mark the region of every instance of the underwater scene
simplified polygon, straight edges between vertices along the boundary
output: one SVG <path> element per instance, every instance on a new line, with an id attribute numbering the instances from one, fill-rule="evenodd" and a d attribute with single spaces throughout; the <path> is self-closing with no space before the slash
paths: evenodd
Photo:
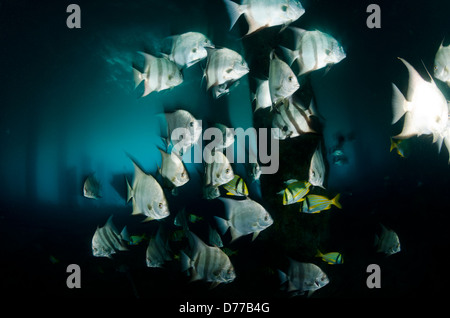
<path id="1" fill-rule="evenodd" d="M 450 243 L 450 125 L 449 116 L 450 82 L 450 2 L 443 0 L 416 1 L 398 0 L 135 0 L 50 1 L 0 0 L 0 189 L 0 290 L 12 297 L 38 297 L 147 298 L 170 302 L 174 311 L 212 313 L 206 308 L 190 305 L 211 302 L 253 301 L 253 307 L 216 307 L 215 312 L 266 311 L 276 302 L 303 303 L 312 299 L 430 297 L 445 294 L 450 283 L 445 260 Z"/>

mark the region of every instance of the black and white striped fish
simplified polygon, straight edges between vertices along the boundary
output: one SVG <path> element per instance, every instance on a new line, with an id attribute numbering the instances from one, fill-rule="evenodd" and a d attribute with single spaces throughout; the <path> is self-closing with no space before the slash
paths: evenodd
<path id="1" fill-rule="evenodd" d="M 295 60 L 298 60 L 298 64 L 300 71 L 298 76 L 305 74 L 312 71 L 317 70 L 326 66 L 338 63 L 346 57 L 344 50 L 340 44 L 331 36 L 323 32 L 317 30 L 313 31 L 309 31 L 293 27 L 289 27 L 295 33 L 296 43 L 295 51 L 284 47 L 280 47 L 284 52 L 286 60 L 289 65 L 292 65 Z"/>
<path id="2" fill-rule="evenodd" d="M 213 283 L 213 287 L 220 283 L 230 283 L 235 279 L 236 275 L 232 264 L 229 258 L 220 248 L 208 246 L 192 232 L 187 232 L 191 252 L 187 255 L 185 252 L 181 251 L 181 256 L 182 272 L 191 269 L 191 274 L 192 276 L 191 281 L 200 280 Z"/>
<path id="3" fill-rule="evenodd" d="M 262 109 L 267 108 L 272 106 L 272 102 L 270 92 L 269 86 L 269 82 L 268 80 L 264 80 L 256 79 L 257 85 L 257 86 L 256 90 L 254 94 L 255 106 L 255 113 L 258 109 Z"/>
<path id="4" fill-rule="evenodd" d="M 230 0 L 223 0 L 230 16 L 231 24 L 230 30 L 237 21 L 240 16 L 244 13 L 249 27 L 247 35 L 262 29 L 273 26 L 282 25 L 285 27 L 296 20 L 305 13 L 305 9 L 302 6 L 299 0 L 242 0 L 242 4 L 240 5 Z"/>
<path id="5" fill-rule="evenodd" d="M 226 219 L 219 217 L 215 217 L 219 229 L 222 235 L 229 229 L 233 241 L 244 235 L 253 234 L 252 238 L 253 240 L 258 236 L 260 232 L 273 224 L 273 219 L 265 208 L 257 202 L 247 197 L 245 200 L 236 200 L 229 198 L 219 198 L 219 200 L 223 202 L 225 207 L 225 215 Z"/>
<path id="6" fill-rule="evenodd" d="M 382 227 L 382 232 L 380 236 L 376 235 L 375 236 L 375 244 L 377 251 L 377 252 L 381 252 L 386 254 L 388 256 L 400 252 L 401 250 L 399 238 L 396 232 L 391 229 L 386 228 L 383 224 L 380 223 L 381 229 Z"/>
<path id="7" fill-rule="evenodd" d="M 161 224 L 157 231 L 157 235 L 149 240 L 149 244 L 146 251 L 146 261 L 147 267 L 162 267 L 165 261 L 170 261 L 172 258 L 167 233 Z"/>
<path id="8" fill-rule="evenodd" d="M 97 227 L 92 240 L 92 248 L 93 256 L 100 257 L 106 257 L 111 258 L 111 255 L 116 253 L 118 251 L 126 251 L 128 250 L 126 246 L 125 241 L 128 237 L 125 226 L 120 235 L 112 221 L 112 214 L 108 219 L 106 223 L 103 227 Z"/>
<path id="9" fill-rule="evenodd" d="M 162 219 L 170 215 L 167 199 L 161 186 L 153 176 L 142 171 L 140 167 L 132 160 L 135 169 L 133 185 L 131 186 L 126 178 L 127 188 L 127 203 L 132 199 L 133 209 L 132 215 L 142 214 L 147 217 L 143 222 L 158 219 Z"/>
<path id="10" fill-rule="evenodd" d="M 286 274 L 280 270 L 278 270 L 280 280 L 282 285 L 287 283 L 286 290 L 293 293 L 293 295 L 300 295 L 306 293 L 310 296 L 313 292 L 321 288 L 329 283 L 329 280 L 325 272 L 323 272 L 321 268 L 316 265 L 312 263 L 307 263 L 299 262 L 289 258 L 290 264 Z"/>
<path id="11" fill-rule="evenodd" d="M 312 133 L 316 132 L 311 127 L 311 116 L 315 115 L 313 103 L 312 99 L 309 108 L 304 107 L 297 99 L 290 98 L 287 102 L 281 105 L 273 117 L 272 122 L 272 127 L 277 129 L 272 131 L 274 138 L 283 140 L 283 139 L 296 137 L 306 133 Z"/>
<path id="12" fill-rule="evenodd" d="M 215 92 L 215 96 L 220 96 L 227 92 L 230 85 L 224 85 L 225 83 L 229 84 L 237 80 L 249 72 L 249 68 L 246 62 L 242 56 L 233 50 L 226 48 L 222 48 L 218 49 L 208 49 L 208 57 L 205 72 L 207 83 L 207 90 L 215 86 L 221 86 L 219 93 Z"/>
<path id="13" fill-rule="evenodd" d="M 168 51 L 167 58 L 172 61 L 175 62 L 179 69 L 187 68 L 204 59 L 208 56 L 205 47 L 211 48 L 215 47 L 210 40 L 206 36 L 201 33 L 197 32 L 187 32 L 182 34 L 171 36 L 163 40 L 169 48 L 166 52 Z"/>
<path id="14" fill-rule="evenodd" d="M 309 179 L 308 181 L 314 186 L 325 188 L 323 184 L 325 177 L 325 166 L 322 152 L 321 148 L 321 144 L 319 144 L 314 153 L 311 159 L 311 161 L 309 171 Z"/>
<path id="15" fill-rule="evenodd" d="M 277 57 L 273 50 L 270 55 L 269 76 L 269 90 L 273 105 L 277 105 L 290 97 L 294 92 L 298 90 L 300 86 L 296 77 L 294 73 L 291 69 L 289 65 Z"/>
<path id="16" fill-rule="evenodd" d="M 234 177 L 234 173 L 231 164 L 226 156 L 220 151 L 216 151 L 209 154 L 207 150 L 204 154 L 205 166 L 205 186 L 209 186 L 216 187 L 223 185 L 231 181 Z"/>
<path id="17" fill-rule="evenodd" d="M 450 44 L 444 47 L 442 42 L 435 56 L 434 65 L 434 76 L 438 79 L 442 81 L 447 83 L 448 86 L 450 86 Z"/>
<path id="18" fill-rule="evenodd" d="M 101 194 L 101 185 L 99 181 L 95 178 L 94 174 L 90 174 L 85 180 L 83 187 L 83 193 L 84 197 L 94 199 L 98 199 L 102 197 Z"/>
<path id="19" fill-rule="evenodd" d="M 159 58 L 143 52 L 137 52 L 145 58 L 144 71 L 142 72 L 133 67 L 133 72 L 135 84 L 137 88 L 141 82 L 144 81 L 144 92 L 142 97 L 146 96 L 154 91 L 158 92 L 162 90 L 173 88 L 183 82 L 183 76 L 175 63 L 164 57 Z"/>
<path id="20" fill-rule="evenodd" d="M 174 152 L 178 155 L 181 156 L 191 147 L 196 144 L 200 137 L 202 132 L 202 124 L 201 120 L 197 120 L 192 114 L 185 110 L 180 109 L 170 113 L 165 113 L 165 117 L 167 125 L 167 136 L 166 140 L 168 147 L 171 143 L 173 147 L 172 152 Z"/>

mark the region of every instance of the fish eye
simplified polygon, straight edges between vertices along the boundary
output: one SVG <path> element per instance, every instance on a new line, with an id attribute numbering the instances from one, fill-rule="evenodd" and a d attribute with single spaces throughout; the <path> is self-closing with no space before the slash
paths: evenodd
<path id="1" fill-rule="evenodd" d="M 193 48 L 192 51 L 194 53 L 198 52 L 197 51 L 197 48 Z"/>
<path id="2" fill-rule="evenodd" d="M 288 7 L 287 5 L 282 5 L 281 8 L 282 11 L 285 12 L 287 11 Z"/>
<path id="3" fill-rule="evenodd" d="M 159 203 L 158 207 L 161 209 L 162 209 L 163 205 L 163 203 Z"/>
<path id="4" fill-rule="evenodd" d="M 437 71 L 438 68 L 436 64 L 434 67 L 435 72 L 436 71 Z"/>
<path id="5" fill-rule="evenodd" d="M 174 76 L 171 74 L 168 75 L 168 80 L 172 80 Z"/>
<path id="6" fill-rule="evenodd" d="M 185 173 L 184 170 L 181 174 L 181 177 L 184 178 L 185 177 Z"/>
<path id="7" fill-rule="evenodd" d="M 282 130 L 283 132 L 287 132 L 288 131 L 288 127 L 286 125 L 284 126 L 283 126 Z"/>
<path id="8" fill-rule="evenodd" d="M 228 167 L 225 171 L 226 174 L 229 174 L 230 173 L 230 169 Z"/>
<path id="9" fill-rule="evenodd" d="M 293 79 L 293 77 L 291 76 L 289 76 L 288 79 L 291 83 Z"/>
<path id="10" fill-rule="evenodd" d="M 194 127 L 194 123 L 192 120 L 189 124 L 190 127 Z"/>
<path id="11" fill-rule="evenodd" d="M 232 72 L 234 70 L 232 68 L 228 68 L 226 71 L 227 74 L 228 72 L 228 74 Z"/>

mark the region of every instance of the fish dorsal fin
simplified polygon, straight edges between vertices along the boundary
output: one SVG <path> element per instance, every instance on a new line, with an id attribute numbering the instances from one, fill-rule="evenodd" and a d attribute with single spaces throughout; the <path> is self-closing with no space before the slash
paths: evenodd
<path id="1" fill-rule="evenodd" d="M 236 23 L 239 18 L 245 11 L 247 7 L 246 5 L 240 5 L 230 0 L 223 0 L 229 15 L 231 21 L 230 30 L 231 30 Z"/>
<path id="2" fill-rule="evenodd" d="M 108 219 L 105 225 L 105 227 L 109 228 L 113 233 L 118 234 L 118 231 L 114 224 L 112 220 L 113 216 L 112 214 Z"/>
<path id="3" fill-rule="evenodd" d="M 143 56 L 145 60 L 145 64 L 147 65 L 151 65 L 149 64 L 155 59 L 157 58 L 152 55 L 141 51 L 138 51 L 137 53 L 142 56 Z"/>
<path id="4" fill-rule="evenodd" d="M 161 165 L 162 167 L 164 162 L 164 161 L 168 159 L 169 159 L 170 155 L 171 154 L 169 154 L 165 151 L 162 149 L 158 147 L 157 147 L 160 152 L 162 160 Z M 172 153 L 174 153 L 173 151 Z"/>
<path id="5" fill-rule="evenodd" d="M 134 167 L 135 179 L 140 178 L 138 177 L 146 176 L 146 175 L 143 171 L 137 164 L 137 163 L 132 160 Z"/>
<path id="6" fill-rule="evenodd" d="M 296 40 L 297 41 L 301 39 L 308 31 L 304 29 L 296 27 L 292 27 L 292 26 L 288 28 L 294 33 Z"/>
<path id="7" fill-rule="evenodd" d="M 430 79 L 430 81 L 432 84 L 436 84 L 435 83 L 433 78 L 426 67 L 424 62 L 422 61 L 424 60 L 421 60 L 422 64 L 424 67 L 424 68 L 426 71 Z"/>
<path id="8" fill-rule="evenodd" d="M 296 179 L 291 179 L 284 182 L 286 183 L 284 184 L 288 185 L 299 181 Z"/>
<path id="9" fill-rule="evenodd" d="M 396 85 L 392 83 L 392 102 L 391 100 L 393 114 L 393 118 L 391 124 L 394 124 L 399 121 L 401 117 L 405 114 L 407 106 L 407 102 L 400 90 L 398 89 Z"/>
<path id="10" fill-rule="evenodd" d="M 292 50 L 283 46 L 280 45 L 279 47 L 282 51 L 288 65 L 291 66 L 295 60 L 299 58 L 299 50 Z"/>
<path id="11" fill-rule="evenodd" d="M 398 57 L 408 69 L 409 75 L 408 90 L 406 96 L 407 101 L 412 101 L 412 97 L 414 96 L 414 89 L 424 81 L 420 75 L 414 68 L 412 65 L 402 58 Z"/>
<path id="12" fill-rule="evenodd" d="M 204 250 L 208 247 L 200 238 L 191 231 L 188 232 L 188 238 L 192 251 L 192 258 L 195 259 L 198 253 L 199 253 Z"/>

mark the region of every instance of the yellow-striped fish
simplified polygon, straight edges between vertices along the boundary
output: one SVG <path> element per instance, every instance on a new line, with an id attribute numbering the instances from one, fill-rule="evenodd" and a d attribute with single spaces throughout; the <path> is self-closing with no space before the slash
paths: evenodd
<path id="1" fill-rule="evenodd" d="M 283 205 L 287 205 L 303 201 L 305 196 L 309 191 L 311 184 L 310 182 L 306 181 L 299 181 L 295 179 L 291 179 L 291 180 L 286 181 L 287 187 L 279 193 L 284 195 L 283 196 Z"/>
<path id="2" fill-rule="evenodd" d="M 303 206 L 301 210 L 301 212 L 310 213 L 318 213 L 324 210 L 330 209 L 332 205 L 334 205 L 340 209 L 342 209 L 342 207 L 340 203 L 339 202 L 340 194 L 338 194 L 332 199 L 330 199 L 324 196 L 320 195 L 307 195 L 304 201 L 303 202 Z"/>
<path id="3" fill-rule="evenodd" d="M 234 175 L 234 178 L 229 182 L 223 185 L 224 188 L 228 191 L 227 195 L 244 196 L 248 196 L 248 189 L 246 184 L 244 180 L 238 175 Z"/>
<path id="4" fill-rule="evenodd" d="M 338 252 L 330 252 L 325 254 L 321 253 L 318 249 L 316 256 L 317 257 L 321 257 L 323 261 L 327 262 L 329 264 L 343 264 L 344 262 L 342 254 Z"/>
<path id="5" fill-rule="evenodd" d="M 395 149 L 398 155 L 404 158 L 408 157 L 408 156 L 410 152 L 410 141 L 409 141 L 406 139 L 395 139 L 391 138 L 391 143 L 390 150 L 391 152 Z"/>

